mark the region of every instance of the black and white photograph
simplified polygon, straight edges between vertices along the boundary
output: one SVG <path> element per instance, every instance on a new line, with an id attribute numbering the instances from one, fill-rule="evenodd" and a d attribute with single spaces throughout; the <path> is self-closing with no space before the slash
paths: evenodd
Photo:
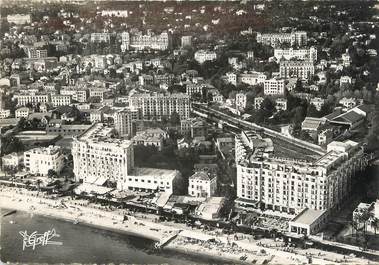
<path id="1" fill-rule="evenodd" d="M 59 264 L 91 265 L 162 264 L 168 265 L 219 264 L 260 265 L 379 265 L 379 2 L 370 0 L 76 0 L 0 0 L 0 264 L 52 265 Z"/>

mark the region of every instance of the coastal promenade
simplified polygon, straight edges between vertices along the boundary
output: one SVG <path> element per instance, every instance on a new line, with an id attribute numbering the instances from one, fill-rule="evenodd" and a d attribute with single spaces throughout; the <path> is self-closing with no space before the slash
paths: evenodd
<path id="1" fill-rule="evenodd" d="M 172 238 L 174 234 L 178 236 L 168 243 L 165 248 L 193 255 L 207 255 L 213 257 L 240 263 L 273 264 L 293 264 L 308 263 L 311 256 L 312 264 L 336 264 L 340 263 L 347 264 L 368 263 L 362 259 L 354 257 L 346 257 L 339 254 L 308 249 L 304 251 L 284 250 L 283 246 L 279 243 L 275 245 L 264 244 L 252 241 L 252 237 L 248 235 L 236 235 L 238 238 L 229 235 L 217 234 L 199 229 L 190 229 L 183 224 L 167 223 L 157 223 L 156 219 L 151 219 L 133 216 L 126 213 L 125 210 L 119 209 L 111 211 L 90 207 L 86 201 L 82 200 L 73 200 L 69 197 L 54 199 L 50 199 L 42 196 L 35 191 L 29 191 L 22 189 L 4 187 L 0 189 L 0 208 L 10 208 L 14 209 L 65 220 L 76 223 L 77 222 L 107 230 L 134 235 L 151 239 L 160 242 L 165 241 L 165 238 Z"/>

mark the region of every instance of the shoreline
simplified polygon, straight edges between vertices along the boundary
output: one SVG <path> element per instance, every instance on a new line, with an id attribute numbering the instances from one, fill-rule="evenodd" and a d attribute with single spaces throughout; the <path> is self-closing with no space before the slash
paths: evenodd
<path id="1" fill-rule="evenodd" d="M 190 257 L 194 258 L 199 257 L 212 260 L 221 262 L 223 264 L 248 264 L 245 262 L 235 260 L 237 259 L 222 257 L 214 256 L 208 253 L 200 253 L 196 251 L 188 251 L 184 248 L 179 247 L 175 246 L 175 247 L 170 244 L 162 250 L 163 252 L 172 253 L 170 252 L 178 253 L 181 255 Z M 160 241 L 155 239 L 146 235 L 146 234 L 134 232 L 124 231 L 107 227 L 100 226 L 83 222 L 77 224 L 80 225 L 110 232 L 116 234 L 120 234 L 153 241 L 158 242 Z M 72 223 L 72 220 L 58 217 L 53 215 L 49 215 L 30 212 L 29 211 L 19 210 L 12 208 L 7 207 L 7 208 L 0 206 L 0 210 L 7 210 L 5 211 L 17 210 L 15 211 L 31 214 L 36 214 L 36 215 L 56 220 L 65 222 Z M 22 263 L 16 262 L 10 264 L 24 264 Z M 31 263 L 34 264 L 40 264 L 38 263 Z M 159 251 L 155 253 L 159 254 Z M 198 263 L 201 264 L 206 264 L 204 263 Z M 151 253 L 154 254 L 155 252 Z"/>
<path id="2" fill-rule="evenodd" d="M 167 232 L 172 231 L 177 229 L 167 229 L 167 227 L 160 226 L 158 231 L 149 230 L 160 224 L 154 224 L 144 220 L 140 220 L 132 216 L 128 216 L 129 220 L 123 223 L 120 219 L 116 220 L 116 213 L 108 212 L 91 208 L 87 209 L 87 213 L 83 215 L 79 215 L 76 213 L 72 213 L 73 209 L 58 209 L 46 206 L 35 201 L 38 200 L 45 201 L 51 199 L 34 198 L 34 202 L 24 202 L 32 196 L 28 195 L 24 195 L 16 194 L 25 198 L 20 204 L 20 201 L 15 201 L 5 195 L 0 193 L 0 208 L 7 210 L 15 210 L 43 216 L 72 223 L 76 221 L 80 224 L 96 228 L 101 230 L 105 230 L 117 233 L 120 233 L 132 236 L 140 237 L 154 241 L 159 241 L 164 237 Z M 86 208 L 75 205 L 70 207 L 75 207 L 81 209 Z M 88 212 L 94 212 L 94 216 L 89 216 Z M 29 209 L 32 205 L 34 209 Z M 102 215 L 99 217 L 95 215 Z"/>
<path id="3" fill-rule="evenodd" d="M 77 224 L 77 225 L 81 225 L 97 229 L 102 230 L 108 231 L 113 233 L 122 234 L 129 236 L 138 237 L 156 242 L 160 241 L 157 238 L 149 236 L 147 234 L 121 230 L 112 228 L 110 227 L 99 225 L 94 224 L 83 221 Z M 57 215 L 42 214 L 31 211 L 26 211 L 22 209 L 18 209 L 6 207 L 2 207 L 0 202 L 0 210 L 15 210 L 19 212 L 22 212 L 30 214 L 34 214 L 40 216 L 49 218 L 69 223 L 72 223 L 76 220 L 55 216 Z"/>
<path id="4" fill-rule="evenodd" d="M 24 200 L 22 206 L 21 206 L 19 201 L 14 202 L 11 204 L 5 202 L 4 197 L 9 201 L 10 198 L 6 198 L 0 191 L 0 209 L 8 211 L 14 210 L 30 214 L 34 214 L 45 217 L 66 222 L 72 223 L 77 219 L 70 216 L 64 216 L 60 214 L 56 214 L 57 209 L 49 209 L 53 210 L 48 213 L 44 211 L 32 210 L 29 209 L 31 205 L 26 205 Z M 100 224 L 95 224 L 86 220 L 78 217 L 79 221 L 78 225 L 83 225 L 85 226 L 107 231 L 118 234 L 123 234 L 129 236 L 138 237 L 144 239 L 150 240 L 155 242 L 159 242 L 163 237 L 162 235 L 161 237 L 149 232 L 153 232 L 145 227 L 138 229 L 126 229 L 128 230 L 108 226 Z M 223 257 L 215 256 L 209 253 L 203 251 L 199 252 L 192 249 L 184 249 L 175 245 L 169 244 L 161 250 L 164 253 L 166 250 L 168 253 L 173 252 L 178 253 L 184 256 L 189 256 L 193 258 L 200 257 L 206 259 L 210 259 L 214 262 L 219 262 L 223 264 L 247 264 L 247 263 L 232 257 Z M 135 221 L 141 222 L 143 223 L 148 221 L 135 218 Z M 180 230 L 172 227 L 170 231 L 178 231 Z M 26 195 L 21 195 L 25 198 L 29 196 Z M 159 255 L 160 250 L 156 253 Z M 131 217 L 128 215 L 129 219 Z"/>
<path id="5" fill-rule="evenodd" d="M 195 251 L 189 251 L 183 248 L 169 244 L 169 245 L 162 250 L 160 250 L 164 253 L 168 254 L 173 253 L 177 253 L 183 256 L 191 257 L 193 259 L 199 257 L 203 259 L 211 260 L 215 262 L 220 262 L 220 264 L 247 264 L 247 263 L 233 258 L 221 257 L 212 255 L 208 253 L 204 253 Z M 82 222 L 77 225 L 81 225 L 102 230 L 107 231 L 112 233 L 135 237 L 156 242 L 160 242 L 159 241 L 142 233 L 123 231 L 116 229 L 96 225 Z M 15 210 L 26 213 L 33 214 L 44 217 L 49 218 L 60 221 L 72 223 L 70 222 L 73 220 L 61 218 L 56 216 L 34 213 L 22 210 L 17 210 L 18 209 L 10 208 L 0 207 L 0 210 Z M 151 253 L 148 252 L 148 254 L 156 254 L 155 252 Z M 17 262 L 12 264 L 23 264 Z M 159 255 L 160 251 L 156 252 Z M 201 264 L 207 264 L 205 263 L 198 263 Z M 39 264 L 38 262 L 33 264 Z"/>
<path id="6" fill-rule="evenodd" d="M 193 230 L 187 228 L 183 226 L 156 222 L 156 219 L 149 220 L 144 217 L 137 217 L 130 215 L 124 210 L 119 210 L 109 211 L 93 205 L 89 205 L 85 200 L 72 200 L 69 197 L 57 199 L 52 199 L 40 196 L 37 197 L 37 192 L 26 191 L 22 189 L 0 188 L 0 208 L 25 212 L 59 220 L 70 222 L 78 221 L 80 226 L 80 224 L 115 233 L 138 237 L 158 242 L 163 242 L 168 239 L 175 238 L 161 250 L 173 251 L 190 256 L 197 257 L 201 256 L 225 263 L 240 264 L 251 264 L 252 261 L 260 261 L 267 260 L 266 264 L 302 264 L 308 262 L 307 253 L 299 253 L 284 251 L 277 246 L 273 248 L 265 246 L 259 245 L 255 242 L 250 242 L 247 238 L 243 240 L 232 240 L 227 236 L 222 236 L 210 235 L 201 231 Z M 333 257 L 327 257 L 328 253 L 324 252 L 322 256 L 317 256 L 313 253 L 313 264 L 334 264 L 342 262 L 341 257 L 343 256 L 336 253 L 329 253 Z M 368 261 L 358 258 L 345 260 L 344 264 L 354 264 Z M 127 220 L 123 221 L 123 216 L 128 216 Z M 242 256 L 246 256 L 246 261 L 241 259 Z M 314 252 L 321 253 L 319 250 L 314 250 Z M 183 245 L 183 237 L 186 241 Z M 217 240 L 217 244 L 211 243 Z"/>

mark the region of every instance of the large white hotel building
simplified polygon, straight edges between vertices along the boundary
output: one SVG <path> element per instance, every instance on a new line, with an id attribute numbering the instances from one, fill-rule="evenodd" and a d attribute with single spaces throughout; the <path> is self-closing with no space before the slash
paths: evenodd
<path id="1" fill-rule="evenodd" d="M 116 182 L 126 178 L 129 172 L 131 173 L 134 163 L 134 159 L 133 146 L 132 142 L 119 139 L 113 138 L 114 130 L 112 127 L 107 127 L 100 123 L 97 123 L 88 130 L 78 137 L 73 139 L 72 152 L 74 164 L 74 173 L 77 181 L 83 180 L 84 182 L 102 185 L 107 180 Z"/>
<path id="2" fill-rule="evenodd" d="M 50 102 L 50 95 L 48 94 L 37 93 L 23 94 L 19 93 L 21 94 L 15 94 L 12 99 L 13 100 L 17 100 L 17 106 L 25 106 L 28 104 L 36 105 L 39 103 L 46 103 Z"/>
<path id="3" fill-rule="evenodd" d="M 257 42 L 260 43 L 274 47 L 276 47 L 284 43 L 290 44 L 291 46 L 298 45 L 296 46 L 301 46 L 307 43 L 308 39 L 307 37 L 307 33 L 304 31 L 294 31 L 296 32 L 286 33 L 262 33 L 258 32 L 256 38 Z"/>
<path id="4" fill-rule="evenodd" d="M 313 61 L 311 62 L 317 61 L 317 50 L 315 47 L 311 47 L 308 49 L 295 49 L 291 48 L 287 49 L 275 49 L 274 52 L 274 57 L 278 60 L 284 59 L 287 60 L 295 59 L 306 60 Z"/>
<path id="5" fill-rule="evenodd" d="M 363 151 L 359 144 L 353 141 L 333 142 L 328 145 L 324 155 L 314 155 L 313 159 L 298 160 L 280 156 L 280 152 L 276 152 L 272 140 L 268 138 L 263 138 L 252 131 L 244 131 L 235 138 L 235 151 L 237 167 L 237 206 L 258 209 L 267 209 L 295 214 L 306 208 L 317 210 L 329 210 L 339 206 L 343 199 L 347 197 L 351 191 L 354 173 L 367 165 L 364 158 Z"/>
<path id="6" fill-rule="evenodd" d="M 170 118 L 173 112 L 179 113 L 180 119 L 185 119 L 189 118 L 190 112 L 190 96 L 186 94 L 182 93 L 166 94 L 153 93 L 151 94 L 148 93 L 144 94 L 135 94 L 129 97 L 129 106 L 134 109 L 141 109 L 142 119 L 154 119 L 161 120 L 163 117 Z"/>
<path id="7" fill-rule="evenodd" d="M 147 34 L 142 34 L 142 32 L 138 32 L 134 33 L 125 32 L 121 33 L 121 50 L 124 52 L 128 50 L 142 50 L 146 49 L 161 50 L 166 50 L 171 48 L 172 44 L 172 39 L 171 35 L 167 32 L 162 32 L 161 34 L 157 35 L 150 31 L 148 31 Z"/>
<path id="8" fill-rule="evenodd" d="M 177 182 L 180 177 L 180 172 L 176 170 L 171 170 L 148 168 L 139 168 L 134 166 L 134 150 L 132 141 L 116 138 L 115 132 L 113 127 L 106 126 L 101 123 L 95 123 L 85 132 L 74 139 L 72 149 L 75 179 L 82 182 L 97 185 L 102 185 L 107 181 L 116 184 L 118 190 L 129 190 L 147 192 L 159 191 L 164 192 L 173 193 L 177 185 Z"/>

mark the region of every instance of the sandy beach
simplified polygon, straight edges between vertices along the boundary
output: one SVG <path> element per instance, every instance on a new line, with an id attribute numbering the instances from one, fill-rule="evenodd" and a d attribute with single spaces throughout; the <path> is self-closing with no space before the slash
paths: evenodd
<path id="1" fill-rule="evenodd" d="M 177 229 L 150 222 L 145 220 L 139 220 L 132 216 L 128 215 L 128 220 L 123 222 L 123 215 L 119 213 L 109 212 L 97 209 L 84 207 L 75 201 L 69 202 L 65 200 L 64 204 L 69 207 L 65 208 L 61 207 L 61 199 L 55 200 L 47 199 L 33 196 L 29 193 L 24 192 L 15 194 L 13 190 L 5 189 L 0 192 L 0 208 L 20 210 L 36 214 L 60 219 L 72 222 L 77 222 L 107 230 L 129 234 L 147 238 L 153 240 L 158 241 L 178 231 Z"/>
<path id="2" fill-rule="evenodd" d="M 20 210 L 40 215 L 61 219 L 71 222 L 76 222 L 95 227 L 120 233 L 124 233 L 150 239 L 161 242 L 176 235 L 179 235 L 164 248 L 192 255 L 204 255 L 233 262 L 255 264 L 298 264 L 309 263 L 307 256 L 312 255 L 312 264 L 333 264 L 342 263 L 346 264 L 367 263 L 367 260 L 363 260 L 358 258 L 348 258 L 339 254 L 333 253 L 329 256 L 325 254 L 320 255 L 321 252 L 307 255 L 282 251 L 280 247 L 274 248 L 258 246 L 256 242 L 249 241 L 248 238 L 238 240 L 234 240 L 232 236 L 222 235 L 210 235 L 198 229 L 192 229 L 186 228 L 181 224 L 176 225 L 163 223 L 159 223 L 139 217 L 131 216 L 124 210 L 107 211 L 88 206 L 85 201 L 76 200 L 72 200 L 68 197 L 55 199 L 54 200 L 37 196 L 37 192 L 28 191 L 20 189 L 10 188 L 2 188 L 0 191 L 0 208 Z M 125 214 L 128 218 L 128 220 L 123 221 Z M 244 256 L 244 262 L 240 259 Z"/>

